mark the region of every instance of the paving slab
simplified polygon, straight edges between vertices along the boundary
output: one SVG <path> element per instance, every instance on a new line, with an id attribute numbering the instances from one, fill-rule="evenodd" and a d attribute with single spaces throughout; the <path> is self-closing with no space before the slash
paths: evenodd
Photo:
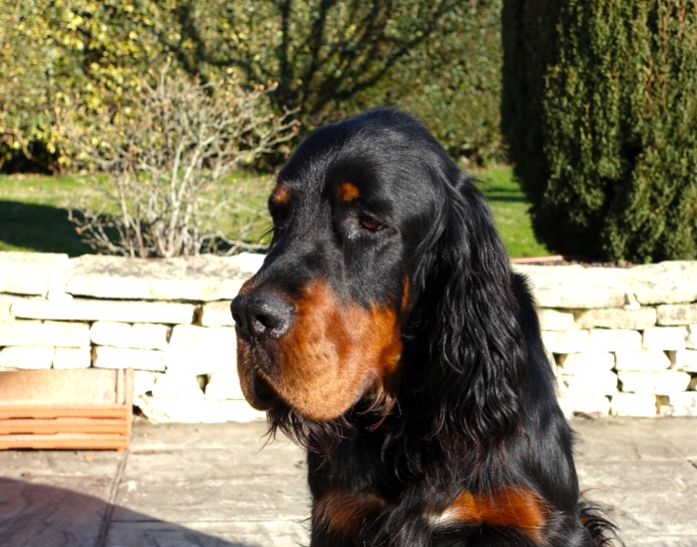
<path id="1" fill-rule="evenodd" d="M 118 467 L 123 458 L 123 453 L 111 451 L 84 451 L 12 450 L 7 451 L 0 451 L 0 477 L 18 479 L 33 479 L 50 482 L 53 478 L 62 476 L 77 477 L 115 477 Z"/>
<path id="2" fill-rule="evenodd" d="M 575 451 L 577 460 L 581 462 L 608 461 L 626 461 L 639 460 L 643 461 L 697 458 L 697 418 L 673 418 L 667 419 L 645 418 L 623 418 L 594 420 L 576 419 L 572 421 L 572 427 L 576 433 Z"/>
<path id="3" fill-rule="evenodd" d="M 135 425 L 131 447 L 125 452 L 0 451 L 0 545 L 10 547 L 131 547 L 150 546 L 173 547 L 288 547 L 307 544 L 309 504 L 303 451 L 284 438 L 266 443 L 264 423 L 238 424 L 154 425 L 139 419 Z M 697 419 L 625 419 L 573 420 L 572 425 L 577 434 L 576 454 L 581 485 L 587 497 L 606 506 L 612 518 L 621 526 L 627 546 L 674 547 L 697 547 Z"/>
<path id="4" fill-rule="evenodd" d="M 108 476 L 100 477 L 81 476 L 77 477 L 63 476 L 28 478 L 19 480 L 0 478 L 0 545 L 10 547 L 56 547 L 60 546 L 93 547 L 99 537 L 109 509 L 108 498 L 112 479 Z"/>
<path id="5" fill-rule="evenodd" d="M 203 522 L 197 521 L 180 525 L 164 522 L 115 522 L 110 528 L 106 543 L 110 547 L 158 546 L 169 547 L 296 547 L 307 543 L 307 534 L 303 526 L 283 521 L 261 522 Z"/>
<path id="6" fill-rule="evenodd" d="M 651 537 L 659 538 L 664 536 L 694 540 L 697 546 L 697 530 L 695 521 L 697 497 L 697 471 L 688 461 L 650 461 L 596 462 L 589 466 L 579 464 L 579 476 L 587 497 L 610 507 L 612 517 L 624 531 L 624 536 L 629 545 L 634 545 L 636 540 Z"/>
<path id="7" fill-rule="evenodd" d="M 150 480 L 134 479 L 122 481 L 115 500 L 117 506 L 113 514 L 116 520 L 127 520 L 130 510 L 149 514 L 152 518 L 172 522 L 197 521 L 206 522 L 247 521 L 302 520 L 309 512 L 309 504 L 303 478 L 298 471 L 295 476 L 286 474 L 251 474 L 229 478 L 196 478 L 192 480 L 186 475 L 178 480 L 156 479 L 158 473 L 154 471 Z"/>
<path id="8" fill-rule="evenodd" d="M 694 463 L 697 459 L 697 420 L 688 418 L 657 419 L 625 418 L 600 420 L 573 420 L 572 424 L 577 436 L 575 451 L 580 482 L 587 498 L 602 503 L 622 530 L 622 536 L 627 546 L 676 547 L 697 546 L 697 467 Z"/>

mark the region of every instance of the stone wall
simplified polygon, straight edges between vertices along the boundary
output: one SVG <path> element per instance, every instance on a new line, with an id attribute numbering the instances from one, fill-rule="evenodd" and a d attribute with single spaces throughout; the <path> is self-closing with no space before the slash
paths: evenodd
<path id="1" fill-rule="evenodd" d="M 595 415 L 646 416 L 666 415 L 697 416 L 697 277 L 697 262 L 665 262 L 629 268 L 610 268 L 571 266 L 517 266 L 516 269 L 528 277 L 537 301 L 544 342 L 557 375 L 561 405 L 569 416 L 575 413 Z"/>
<path id="2" fill-rule="evenodd" d="M 0 370 L 30 368 L 135 368 L 135 401 L 145 415 L 155 421 L 245 421 L 262 417 L 243 401 L 236 373 L 234 329 L 228 306 L 244 280 L 260 266 L 262 256 L 245 254 L 229 258 L 207 256 L 187 259 L 141 260 L 87 255 L 73 259 L 57 254 L 0 253 Z M 697 262 L 671 262 L 630 268 L 587 268 L 579 266 L 515 266 L 528 277 L 539 306 L 544 341 L 559 381 L 560 401 L 567 414 L 651 416 L 662 415 L 697 415 Z"/>
<path id="3" fill-rule="evenodd" d="M 87 255 L 74 259 L 57 254 L 0 253 L 0 369 L 71 368 L 134 368 L 134 402 L 153 421 L 209 422 L 235 420 L 246 421 L 263 417 L 244 401 L 237 378 L 235 334 L 229 306 L 241 285 L 261 264 L 262 256 L 245 254 L 228 258 L 211 256 L 182 259 L 143 260 Z"/>

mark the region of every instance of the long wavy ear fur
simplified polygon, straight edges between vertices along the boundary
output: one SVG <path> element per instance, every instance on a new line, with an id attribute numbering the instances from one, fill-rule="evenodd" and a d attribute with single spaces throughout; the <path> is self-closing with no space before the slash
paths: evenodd
<path id="1" fill-rule="evenodd" d="M 513 279 L 507 255 L 497 232 L 488 206 L 470 178 L 457 170 L 457 175 L 440 181 L 442 204 L 439 218 L 423 248 L 426 257 L 416 278 L 423 290 L 421 304 L 428 310 L 422 327 L 430 344 L 428 348 L 428 370 L 424 371 L 429 403 L 437 407 L 431 409 L 434 416 L 434 437 L 461 438 L 469 450 L 482 454 L 499 445 L 506 435 L 514 431 L 519 421 L 521 409 L 520 396 L 525 368 L 526 348 L 518 317 L 518 307 L 512 284 Z"/>

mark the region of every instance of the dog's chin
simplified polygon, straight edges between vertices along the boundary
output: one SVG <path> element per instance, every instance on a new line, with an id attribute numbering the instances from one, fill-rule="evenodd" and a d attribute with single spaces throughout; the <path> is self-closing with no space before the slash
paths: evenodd
<path id="1" fill-rule="evenodd" d="M 340 417 L 364 397 L 365 391 L 358 391 L 353 398 L 345 401 L 339 406 L 332 405 L 328 407 L 323 405 L 323 401 L 315 400 L 311 401 L 305 405 L 296 405 L 292 403 L 292 394 L 288 399 L 278 392 L 272 383 L 254 370 L 247 378 L 245 389 L 243 390 L 245 397 L 250 405 L 257 410 L 269 412 L 269 413 L 290 411 L 300 418 L 317 422 L 328 422 Z"/>
<path id="2" fill-rule="evenodd" d="M 252 407 L 261 411 L 269 411 L 286 407 L 299 417 L 316 422 L 331 421 L 342 416 L 366 396 L 374 397 L 376 391 L 382 391 L 383 380 L 373 372 L 374 367 L 354 370 L 342 363 L 327 361 L 321 366 L 315 366 L 313 362 L 303 361 L 304 367 L 293 367 L 286 362 L 279 360 L 278 356 L 259 347 L 253 347 L 243 342 L 238 342 L 238 371 L 243 394 Z"/>
<path id="3" fill-rule="evenodd" d="M 333 408 L 329 411 L 325 410 L 321 412 L 316 411 L 316 405 L 309 405 L 311 409 L 296 406 L 281 395 L 273 386 L 274 385 L 258 373 L 253 373 L 245 391 L 245 396 L 249 404 L 256 409 L 262 411 L 269 411 L 283 409 L 289 410 L 300 417 L 314 421 L 329 421 L 341 415 L 345 410 Z"/>
<path id="4" fill-rule="evenodd" d="M 280 400 L 278 393 L 261 373 L 262 369 L 274 366 L 269 354 L 257 345 L 251 345 L 238 335 L 237 344 L 237 370 L 241 389 L 245 399 L 254 409 L 261 411 L 268 411 Z"/>
<path id="5" fill-rule="evenodd" d="M 250 405 L 256 409 L 262 411 L 267 411 L 274 407 L 280 400 L 278 394 L 264 378 L 260 375 L 255 373 L 247 389 L 246 397 Z"/>

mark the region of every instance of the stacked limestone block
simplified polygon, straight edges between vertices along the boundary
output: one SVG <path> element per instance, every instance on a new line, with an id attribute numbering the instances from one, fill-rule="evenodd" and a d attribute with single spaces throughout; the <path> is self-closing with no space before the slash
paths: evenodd
<path id="1" fill-rule="evenodd" d="M 586 268 L 579 266 L 523 266 L 516 268 L 529 277 L 538 303 L 544 342 L 558 377 L 560 400 L 567 414 L 639 416 L 672 415 L 683 416 L 697 416 L 697 276 L 697 264 L 692 262 L 668 262 L 659 264 L 627 268 Z"/>
<path id="2" fill-rule="evenodd" d="M 0 253 L 0 370 L 31 368 L 135 368 L 135 402 L 145 415 L 156 421 L 243 421 L 263 418 L 243 400 L 236 372 L 234 330 L 228 305 L 244 281 L 260 266 L 263 257 L 256 255 L 157 260 L 146 260 L 93 256 L 70 259 L 65 255 L 45 254 Z M 544 341 L 558 379 L 561 404 L 567 414 L 652 416 L 663 415 L 697 415 L 697 262 L 670 262 L 630 268 L 605 268 L 573 266 L 517 266 L 528 278 L 539 308 Z"/>
<path id="3" fill-rule="evenodd" d="M 36 368 L 134 368 L 135 404 L 154 421 L 211 422 L 232 420 L 245 421 L 262 417 L 244 401 L 237 378 L 235 336 L 229 306 L 244 280 L 260 266 L 260 255 L 243 255 L 231 258 L 211 257 L 146 261 L 112 257 L 85 256 L 74 259 L 55 254 L 0 253 L 0 370 Z"/>

